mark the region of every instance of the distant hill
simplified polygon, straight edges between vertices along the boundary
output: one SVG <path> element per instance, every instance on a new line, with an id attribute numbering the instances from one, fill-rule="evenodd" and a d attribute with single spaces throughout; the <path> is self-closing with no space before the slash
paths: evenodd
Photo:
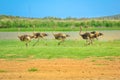
<path id="1" fill-rule="evenodd" d="M 107 20 L 111 19 L 116 20 L 120 20 L 120 14 L 116 14 L 118 15 L 105 16 L 98 17 L 90 18 L 79 18 L 67 17 L 63 19 L 67 20 L 80 20 L 93 19 L 109 19 Z M 0 15 L 0 19 L 9 18 L 11 19 L 20 18 L 33 19 L 49 19 L 58 20 L 62 20 L 63 18 L 51 17 L 52 16 L 41 18 L 35 18 L 23 17 L 19 16 L 5 15 Z"/>
<path id="2" fill-rule="evenodd" d="M 19 16 L 15 16 L 7 15 L 0 15 L 0 19 L 7 18 L 21 18 Z"/>
<path id="3" fill-rule="evenodd" d="M 120 19 L 120 14 L 115 15 L 109 16 L 98 17 L 98 19 L 112 19 L 116 20 Z"/>

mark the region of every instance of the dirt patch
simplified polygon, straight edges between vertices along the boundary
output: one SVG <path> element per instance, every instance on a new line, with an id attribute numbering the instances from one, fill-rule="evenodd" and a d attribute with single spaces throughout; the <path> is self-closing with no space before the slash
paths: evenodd
<path id="1" fill-rule="evenodd" d="M 16 60 L 0 60 L 0 80 L 120 80 L 120 58 L 115 58 L 111 60 L 112 59 L 105 59 L 101 58 L 101 59 L 94 58 L 91 58 L 87 59 L 78 60 L 68 59 L 56 59 L 52 60 L 42 59 L 26 60 L 28 59 L 22 60 L 24 59 Z M 32 70 L 33 68 L 33 72 Z M 30 70 L 32 71 L 29 71 Z"/>

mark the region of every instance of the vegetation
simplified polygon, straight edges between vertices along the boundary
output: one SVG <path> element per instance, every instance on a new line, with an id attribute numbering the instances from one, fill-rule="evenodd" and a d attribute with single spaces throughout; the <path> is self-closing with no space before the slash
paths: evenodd
<path id="1" fill-rule="evenodd" d="M 120 56 L 120 50 L 119 48 L 120 44 L 120 40 L 114 41 L 98 41 L 96 40 L 93 45 L 85 46 L 84 43 L 86 42 L 77 40 L 75 41 L 76 40 L 72 41 L 74 40 L 68 40 L 63 43 L 59 46 L 56 44 L 58 43 L 57 40 L 52 40 L 46 41 L 42 40 L 35 46 L 34 47 L 32 46 L 35 41 L 32 41 L 29 46 L 30 47 L 26 47 L 24 43 L 17 40 L 0 40 L 0 52 L 1 50 L 0 54 L 0 58 L 7 59 L 24 58 L 36 59 L 37 58 L 42 59 L 46 59 L 63 58 L 68 58 L 79 59 L 91 57 L 96 57 L 113 56 Z"/>
<path id="2" fill-rule="evenodd" d="M 36 68 L 31 68 L 27 70 L 30 72 L 35 72 L 39 70 Z"/>
<path id="3" fill-rule="evenodd" d="M 110 16 L 110 18 L 106 17 L 105 19 L 105 17 L 101 18 L 103 17 L 99 18 L 73 18 L 69 17 L 64 19 L 52 17 L 38 18 L 28 18 L 16 16 L 9 16 L 1 15 L 0 18 L 0 31 L 17 31 L 17 28 L 22 28 L 23 31 L 33 31 L 33 26 L 35 26 L 36 30 L 45 31 L 56 31 L 54 30 L 61 31 L 74 31 L 79 30 L 79 26 L 88 27 L 89 27 L 88 30 L 92 28 L 95 29 L 106 29 L 104 30 L 109 29 L 107 30 L 112 29 L 120 29 L 120 19 L 119 17 L 115 18 L 111 18 Z"/>
<path id="4" fill-rule="evenodd" d="M 65 27 L 60 28 L 62 27 L 57 27 L 55 30 L 51 28 L 47 28 L 49 27 L 45 28 L 47 27 L 43 27 L 39 28 L 35 28 L 35 31 L 79 31 L 79 29 L 81 28 L 77 27 L 73 29 L 68 27 L 64 28 Z M 108 27 L 110 28 L 104 27 L 100 28 L 92 27 L 93 28 L 88 28 L 87 30 L 92 31 L 97 30 L 98 31 L 102 30 L 100 31 L 107 30 L 120 30 L 120 28 L 118 27 Z M 10 31 L 14 32 L 18 31 L 18 28 L 0 28 L 0 32 L 12 32 Z M 21 33 L 22 32 L 26 32 L 31 31 L 33 32 L 33 28 L 20 28 Z M 87 28 L 83 28 L 83 31 L 85 31 L 86 29 Z"/>
<path id="5" fill-rule="evenodd" d="M 0 73 L 7 72 L 6 70 L 1 70 L 0 68 Z"/>

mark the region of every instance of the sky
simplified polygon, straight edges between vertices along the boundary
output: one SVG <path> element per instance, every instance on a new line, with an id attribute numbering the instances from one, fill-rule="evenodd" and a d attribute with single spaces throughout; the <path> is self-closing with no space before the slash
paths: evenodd
<path id="1" fill-rule="evenodd" d="M 120 14 L 120 0 L 0 0 L 0 15 L 10 15 L 15 16 L 28 17 L 41 18 L 50 16 L 53 17 L 65 18 L 68 17 L 81 18 L 85 17 L 87 18 L 92 17 L 109 16 L 111 15 Z"/>

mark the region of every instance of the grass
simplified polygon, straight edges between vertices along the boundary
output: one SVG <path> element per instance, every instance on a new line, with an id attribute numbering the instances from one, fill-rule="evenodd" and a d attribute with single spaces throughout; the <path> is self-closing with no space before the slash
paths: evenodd
<path id="1" fill-rule="evenodd" d="M 96 57 L 113 56 L 120 56 L 120 40 L 114 41 L 97 41 L 97 39 L 94 43 L 94 45 L 86 46 L 84 44 L 85 42 L 81 40 L 82 41 L 78 41 L 68 40 L 63 43 L 59 46 L 57 45 L 58 41 L 56 40 L 49 40 L 45 41 L 41 40 L 37 45 L 33 47 L 32 45 L 36 42 L 34 41 L 33 40 L 27 48 L 24 43 L 25 42 L 21 42 L 18 40 L 0 40 L 0 58 L 5 59 L 9 59 L 24 58 L 41 59 L 47 59 L 64 58 L 68 58 L 79 59 L 91 57 Z"/>
<path id="2" fill-rule="evenodd" d="M 58 27 L 55 29 L 48 27 L 42 27 L 38 28 L 35 28 L 35 31 L 79 31 L 79 27 L 77 27 L 73 29 L 72 29 L 69 27 Z M 120 27 L 106 27 L 98 28 L 92 27 L 94 28 L 88 28 L 87 30 L 93 31 L 94 30 L 120 30 Z M 18 31 L 18 28 L 0 28 L 0 32 L 14 32 Z M 27 31 L 33 31 L 33 28 L 21 28 L 21 31 L 25 32 L 25 31 L 29 32 Z M 87 29 L 83 28 L 83 31 Z"/>
<path id="3" fill-rule="evenodd" d="M 6 70 L 1 70 L 0 68 L 0 73 L 7 72 Z"/>
<path id="4" fill-rule="evenodd" d="M 31 68 L 27 70 L 30 72 L 35 72 L 39 70 L 36 68 Z"/>

